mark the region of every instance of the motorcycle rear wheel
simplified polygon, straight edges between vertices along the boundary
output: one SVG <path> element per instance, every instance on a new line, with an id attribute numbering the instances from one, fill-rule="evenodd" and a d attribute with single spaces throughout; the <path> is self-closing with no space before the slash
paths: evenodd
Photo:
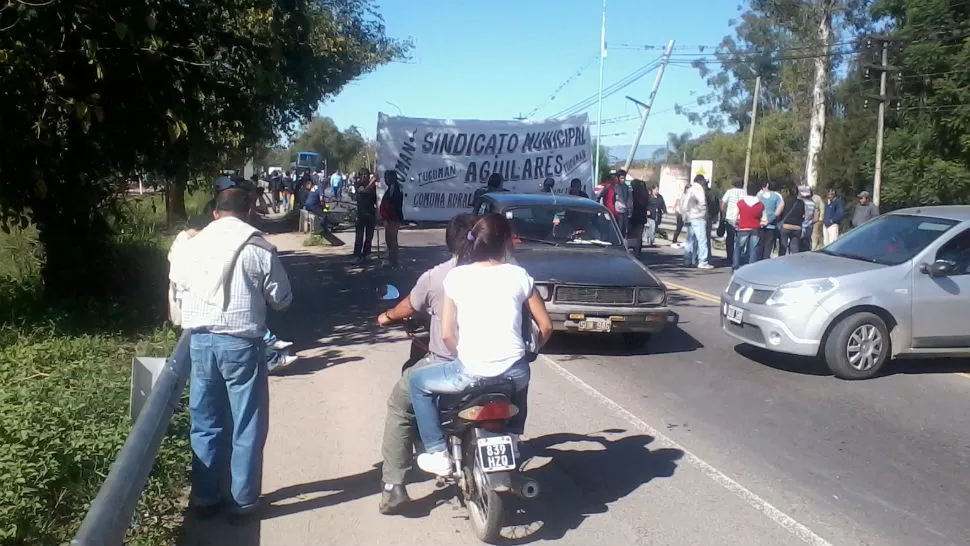
<path id="1" fill-rule="evenodd" d="M 477 458 L 471 458 L 471 464 L 465 467 L 467 489 L 466 504 L 472 528 L 477 538 L 486 544 L 497 544 L 501 537 L 500 533 L 503 527 L 504 509 L 504 500 L 501 495 L 490 488 L 484 473 L 479 464 Z"/>

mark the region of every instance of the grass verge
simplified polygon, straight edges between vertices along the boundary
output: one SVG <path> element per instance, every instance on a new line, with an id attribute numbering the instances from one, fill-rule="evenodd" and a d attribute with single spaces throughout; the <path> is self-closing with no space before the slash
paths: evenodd
<path id="1" fill-rule="evenodd" d="M 109 302 L 44 302 L 38 275 L 44 259 L 31 228 L 0 237 L 0 253 L 12 259 L 0 260 L 0 484 L 0 544 L 12 546 L 69 543 L 130 431 L 129 408 L 130 363 L 133 356 L 168 356 L 177 340 L 178 330 L 164 325 L 167 252 L 171 236 L 165 233 L 163 204 L 157 195 L 127 202 L 110 259 L 117 292 Z M 136 512 L 125 543 L 143 545 L 175 544 L 180 529 L 191 460 L 188 438 L 189 417 L 185 411 L 176 412 Z M 202 209 L 205 194 L 187 199 L 191 209 Z"/>

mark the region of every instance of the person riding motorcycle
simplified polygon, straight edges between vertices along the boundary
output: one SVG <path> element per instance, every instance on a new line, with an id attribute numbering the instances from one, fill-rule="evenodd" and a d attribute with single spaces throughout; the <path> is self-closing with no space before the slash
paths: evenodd
<path id="1" fill-rule="evenodd" d="M 506 259 L 512 248 L 512 230 L 507 218 L 498 214 L 486 214 L 478 220 L 467 236 L 458 265 L 448 273 L 443 283 L 445 295 L 442 307 L 440 329 L 444 345 L 457 355 L 458 359 L 416 369 L 410 375 L 408 385 L 419 434 L 426 452 L 418 455 L 417 464 L 424 471 L 441 476 L 451 473 L 452 466 L 441 425 L 436 399 L 439 394 L 459 393 L 484 379 L 506 378 L 514 382 L 517 391 L 525 391 L 530 379 L 530 361 L 522 327 L 529 320 L 525 307 L 539 326 L 540 348 L 552 335 L 552 324 L 543 300 L 535 290 L 533 279 L 522 267 L 508 263 Z M 522 430 L 527 411 L 521 406 L 520 411 L 509 422 L 510 433 L 518 435 L 513 429 Z"/>
<path id="2" fill-rule="evenodd" d="M 383 470 L 383 486 L 378 512 L 387 515 L 395 514 L 410 500 L 404 481 L 413 459 L 412 447 L 416 438 L 416 427 L 408 386 L 408 380 L 413 370 L 429 365 L 453 360 L 458 356 L 443 344 L 441 332 L 441 309 L 444 298 L 443 281 L 448 272 L 456 266 L 458 253 L 464 240 L 477 219 L 475 215 L 466 214 L 453 217 L 446 229 L 446 245 L 452 257 L 448 260 L 423 273 L 408 296 L 404 298 L 393 308 L 380 314 L 376 322 L 382 327 L 407 319 L 419 313 L 430 315 L 429 353 L 414 365 L 404 372 L 388 397 L 386 418 L 382 446 Z"/>

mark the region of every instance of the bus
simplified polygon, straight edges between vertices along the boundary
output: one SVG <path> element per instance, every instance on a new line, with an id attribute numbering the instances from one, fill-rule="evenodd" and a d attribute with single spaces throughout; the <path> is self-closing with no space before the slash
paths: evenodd
<path id="1" fill-rule="evenodd" d="M 304 171 L 309 170 L 317 170 L 319 166 L 319 154 L 312 152 L 299 152 L 295 154 L 294 159 L 291 164 L 294 170 Z"/>

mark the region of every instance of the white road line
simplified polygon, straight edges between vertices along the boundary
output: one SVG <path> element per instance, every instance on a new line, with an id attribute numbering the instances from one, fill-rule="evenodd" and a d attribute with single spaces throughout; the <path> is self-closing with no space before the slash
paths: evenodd
<path id="1" fill-rule="evenodd" d="M 624 418 L 642 432 L 652 436 L 661 443 L 682 451 L 687 462 L 700 470 L 703 474 L 735 495 L 804 542 L 813 546 L 832 546 L 832 544 L 736 481 L 726 475 L 679 444 L 660 432 L 632 413 L 545 355 L 540 355 L 544 362 L 555 372 Z"/>

